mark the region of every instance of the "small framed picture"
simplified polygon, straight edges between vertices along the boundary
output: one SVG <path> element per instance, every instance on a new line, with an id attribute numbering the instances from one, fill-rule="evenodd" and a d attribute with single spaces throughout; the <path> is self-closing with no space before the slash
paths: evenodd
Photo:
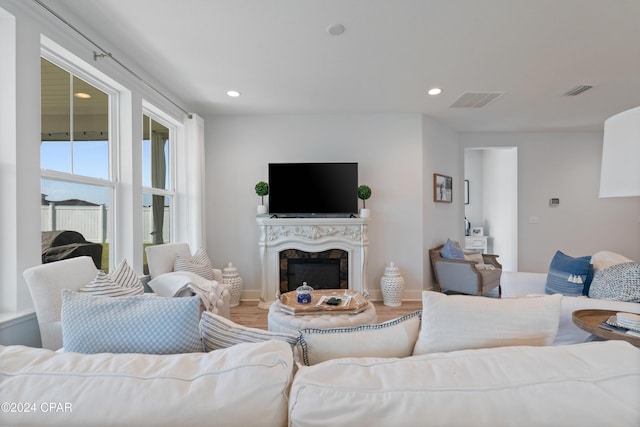
<path id="1" fill-rule="evenodd" d="M 452 177 L 434 173 L 434 202 L 452 203 Z"/>
<path id="2" fill-rule="evenodd" d="M 472 228 L 471 229 L 471 235 L 478 236 L 484 236 L 483 227 L 474 227 Z"/>

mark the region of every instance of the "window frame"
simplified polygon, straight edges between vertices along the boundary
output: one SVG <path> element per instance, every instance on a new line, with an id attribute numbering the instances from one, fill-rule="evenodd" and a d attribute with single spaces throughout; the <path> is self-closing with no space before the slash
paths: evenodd
<path id="1" fill-rule="evenodd" d="M 108 105 L 107 109 L 108 115 L 108 136 L 107 140 L 108 148 L 108 179 L 98 178 L 82 175 L 40 168 L 40 180 L 45 179 L 64 182 L 81 184 L 107 188 L 109 195 L 109 204 L 111 213 L 107 218 L 107 229 L 111 231 L 108 235 L 109 247 L 109 260 L 115 260 L 116 243 L 118 235 L 116 228 L 118 224 L 117 214 L 118 186 L 120 179 L 120 166 L 118 161 L 120 152 L 119 123 L 118 106 L 120 102 L 120 93 L 117 89 L 72 61 L 41 44 L 40 57 L 48 61 L 61 69 L 93 86 L 108 95 Z M 73 104 L 69 113 L 73 116 Z"/>
<path id="2" fill-rule="evenodd" d="M 177 187 L 176 159 L 177 153 L 177 146 L 178 124 L 156 107 L 146 101 L 143 100 L 142 107 L 142 114 L 141 121 L 146 117 L 167 128 L 169 132 L 168 142 L 169 146 L 168 151 L 168 172 L 166 189 L 157 188 L 141 184 L 141 191 L 143 196 L 146 194 L 168 197 L 170 201 L 169 206 L 169 240 L 163 243 L 169 243 L 175 241 L 177 223 L 176 219 Z M 145 182 L 142 176 L 143 167 L 142 162 L 140 165 L 141 183 Z M 140 142 L 140 151 L 142 155 L 143 148 L 144 134 Z M 144 236 L 141 236 L 143 245 L 145 244 Z"/>

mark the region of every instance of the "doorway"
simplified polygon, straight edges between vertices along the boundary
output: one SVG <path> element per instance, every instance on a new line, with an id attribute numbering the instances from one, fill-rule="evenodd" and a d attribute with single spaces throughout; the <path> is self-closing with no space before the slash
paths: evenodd
<path id="1" fill-rule="evenodd" d="M 504 271 L 518 271 L 518 245 L 517 220 L 518 216 L 517 147 L 483 148 L 464 148 L 464 178 L 468 183 L 469 194 L 465 204 L 465 217 L 469 220 L 471 229 L 482 233 L 487 239 L 487 253 L 499 254 L 498 261 L 502 264 Z"/>

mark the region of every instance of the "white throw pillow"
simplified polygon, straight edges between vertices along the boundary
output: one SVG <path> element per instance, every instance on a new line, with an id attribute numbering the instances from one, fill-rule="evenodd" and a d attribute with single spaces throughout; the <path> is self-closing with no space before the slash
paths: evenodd
<path id="1" fill-rule="evenodd" d="M 304 329 L 300 331 L 299 341 L 302 351 L 304 365 L 313 365 L 331 359 L 346 357 L 406 357 L 411 355 L 418 336 L 421 311 L 417 311 L 402 317 L 378 324 L 346 328 L 320 329 Z"/>
<path id="2" fill-rule="evenodd" d="M 144 293 L 144 287 L 135 271 L 129 265 L 124 258 L 119 265 L 111 273 L 107 274 L 100 270 L 98 272 L 95 279 L 88 284 L 77 290 L 94 295 L 117 297 L 121 296 L 140 295 Z"/>
<path id="3" fill-rule="evenodd" d="M 212 264 L 204 248 L 200 248 L 191 258 L 184 258 L 177 254 L 174 264 L 174 271 L 187 271 L 195 273 L 208 280 L 214 280 Z"/>
<path id="4" fill-rule="evenodd" d="M 243 343 L 256 343 L 275 339 L 287 342 L 293 347 L 296 345 L 298 336 L 292 334 L 268 331 L 261 329 L 253 328 L 240 325 L 219 315 L 205 311 L 202 315 L 200 322 L 200 330 L 206 352 L 218 350 Z"/>
<path id="5" fill-rule="evenodd" d="M 414 355 L 437 352 L 442 352 L 466 349 L 524 345 L 550 345 L 557 333 L 562 296 L 558 294 L 512 299 L 498 299 L 475 296 L 457 295 L 450 295 L 429 291 L 423 291 L 423 309 L 421 330 L 413 352 Z"/>

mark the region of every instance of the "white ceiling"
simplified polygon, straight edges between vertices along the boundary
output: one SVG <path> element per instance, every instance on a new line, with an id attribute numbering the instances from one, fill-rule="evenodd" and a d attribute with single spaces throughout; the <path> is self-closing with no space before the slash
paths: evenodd
<path id="1" fill-rule="evenodd" d="M 162 83 L 185 108 L 203 116 L 225 114 L 424 113 L 459 131 L 601 131 L 606 117 L 640 105 L 640 0 L 118 0 L 48 0 L 44 1 L 86 34 L 101 37 L 105 48 L 137 73 Z M 505 91 L 505 95 L 482 108 L 449 108 L 464 92 Z M 595 87 L 573 98 L 563 94 L 581 83 Z M 347 28 L 341 36 L 331 36 L 326 28 L 339 22 Z M 430 97 L 425 92 L 436 85 L 445 91 L 438 97 Z M 230 89 L 240 90 L 242 97 L 232 99 L 224 93 Z"/>

